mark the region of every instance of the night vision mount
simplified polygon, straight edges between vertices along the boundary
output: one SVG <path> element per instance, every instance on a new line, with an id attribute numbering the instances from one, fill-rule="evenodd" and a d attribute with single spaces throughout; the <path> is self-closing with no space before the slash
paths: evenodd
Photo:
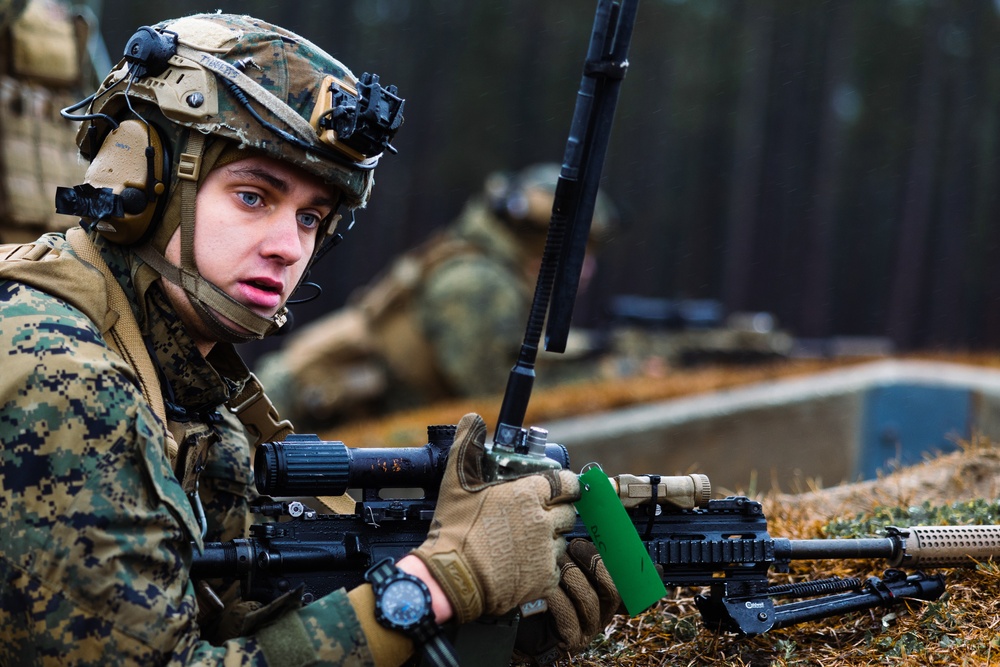
<path id="1" fill-rule="evenodd" d="M 333 132 L 337 141 L 362 156 L 376 155 L 387 150 L 395 155 L 397 151 L 390 142 L 403 121 L 402 111 L 404 102 L 397 94 L 396 86 L 381 87 L 378 76 L 370 73 L 363 73 L 358 83 L 356 94 L 349 92 L 335 82 L 324 83 L 324 93 L 330 92 L 331 108 L 324 110 L 319 114 L 317 123 L 320 130 Z"/>

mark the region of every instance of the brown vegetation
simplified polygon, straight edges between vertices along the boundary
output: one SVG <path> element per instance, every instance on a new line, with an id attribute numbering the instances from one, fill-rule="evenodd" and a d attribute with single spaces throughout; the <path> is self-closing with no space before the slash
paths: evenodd
<path id="1" fill-rule="evenodd" d="M 611 380 L 583 381 L 551 388 L 537 389 L 533 392 L 526 419 L 529 424 L 616 409 L 628 406 L 735 387 L 758 382 L 811 374 L 862 362 L 871 359 L 848 359 L 832 360 L 804 359 L 748 366 L 717 366 L 670 370 L 662 374 Z M 426 426 L 433 424 L 455 424 L 467 412 L 476 412 L 484 416 L 490 427 L 499 411 L 502 395 L 443 402 L 378 418 L 348 423 L 329 430 L 324 436 L 340 440 L 352 447 L 418 446 L 426 441 Z"/>
<path id="2" fill-rule="evenodd" d="M 937 602 L 913 602 L 902 608 L 856 613 L 786 628 L 751 638 L 714 634 L 702 628 L 693 603 L 692 591 L 676 590 L 673 596 L 635 618 L 619 616 L 585 654 L 561 661 L 558 665 L 627 665 L 637 667 L 668 665 L 735 665 L 739 666 L 804 665 L 837 666 L 900 664 L 915 665 L 989 665 L 1000 661 L 1000 567 L 987 562 L 976 569 L 948 570 L 946 594 Z M 961 507 L 963 502 L 986 498 L 995 506 L 1000 476 L 1000 447 L 976 438 L 959 452 L 897 471 L 878 480 L 813 491 L 803 495 L 777 494 L 763 498 L 772 536 L 799 538 L 823 538 L 828 521 L 870 512 L 876 507 L 903 507 L 923 503 Z M 871 561 L 794 562 L 791 574 L 774 576 L 774 583 L 849 576 L 864 578 L 881 575 L 886 563 Z"/>

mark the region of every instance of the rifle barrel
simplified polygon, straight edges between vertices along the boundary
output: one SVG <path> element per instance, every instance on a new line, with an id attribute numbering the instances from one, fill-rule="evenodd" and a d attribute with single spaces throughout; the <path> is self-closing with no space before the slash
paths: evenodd
<path id="1" fill-rule="evenodd" d="M 809 560 L 865 558 L 878 558 L 893 559 L 900 547 L 898 541 L 890 537 L 882 538 L 822 539 L 795 539 L 775 538 L 775 557 L 779 560 Z"/>
<path id="2" fill-rule="evenodd" d="M 884 538 L 829 539 L 799 540 L 774 539 L 776 560 L 793 560 L 882 557 L 887 559 L 892 567 L 966 567 L 1000 557 L 1000 525 L 973 525 L 969 526 L 913 526 L 904 528 L 888 527 Z"/>

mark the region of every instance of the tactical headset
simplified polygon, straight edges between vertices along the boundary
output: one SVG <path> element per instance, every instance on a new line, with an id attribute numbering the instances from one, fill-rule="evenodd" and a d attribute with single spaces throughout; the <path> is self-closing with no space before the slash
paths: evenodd
<path id="1" fill-rule="evenodd" d="M 95 116 L 104 118 L 113 127 L 94 152 L 96 128 L 92 121 L 88 128 L 87 146 L 80 146 L 85 157 L 91 158 L 91 163 L 85 175 L 85 182 L 72 188 L 58 187 L 56 194 L 56 212 L 79 216 L 88 229 L 92 226 L 104 237 L 116 243 L 128 245 L 144 240 L 154 219 L 162 210 L 169 189 L 170 155 L 160 129 L 134 112 L 135 117 L 119 122 L 102 113 L 74 116 L 71 112 L 94 101 L 96 94 L 61 112 L 64 117 L 74 120 L 94 120 Z M 176 42 L 145 25 L 127 41 L 124 57 L 130 64 L 134 77 L 157 76 L 167 69 L 170 57 L 176 52 Z"/>
<path id="2" fill-rule="evenodd" d="M 78 216 L 91 225 L 104 237 L 116 243 L 128 245 L 144 240 L 153 220 L 162 210 L 166 197 L 170 167 L 169 156 L 159 131 L 154 125 L 133 119 L 123 121 L 108 134 L 86 172 L 84 183 L 71 188 L 57 187 L 56 212 Z"/>

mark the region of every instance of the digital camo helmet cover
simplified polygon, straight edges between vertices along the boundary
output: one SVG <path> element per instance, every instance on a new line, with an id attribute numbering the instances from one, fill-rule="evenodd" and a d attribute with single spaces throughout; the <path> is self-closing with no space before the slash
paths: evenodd
<path id="1" fill-rule="evenodd" d="M 129 210 L 126 188 L 115 182 L 121 169 L 100 169 L 102 153 L 113 151 L 107 138 L 130 122 L 142 128 L 137 134 L 149 154 L 157 144 L 164 144 L 163 154 L 139 163 L 150 177 L 141 179 L 145 197 L 139 200 L 157 208 L 153 226 L 122 242 L 135 242 L 134 251 L 159 274 L 184 288 L 201 316 L 225 340 L 240 341 L 265 336 L 284 324 L 285 312 L 264 319 L 200 277 L 193 256 L 194 200 L 198 185 L 221 157 L 232 162 L 235 148 L 262 154 L 296 165 L 322 179 L 338 192 L 341 205 L 350 210 L 364 206 L 373 187 L 375 167 L 384 151 L 395 152 L 390 142 L 401 123 L 403 102 L 393 87 L 381 88 L 377 76 L 365 74 L 359 80 L 346 66 L 309 41 L 282 28 L 244 15 L 201 14 L 163 22 L 137 31 L 126 45 L 124 58 L 106 78 L 92 98 L 77 141 L 83 156 L 92 161 L 87 183 L 68 192 L 84 221 L 114 231 L 116 213 Z M 182 237 L 181 267 L 173 266 L 162 257 L 167 243 L 179 225 Z M 312 262 L 334 237 L 339 214 L 333 214 L 321 230 Z M 251 333 L 247 335 L 220 323 L 211 311 L 219 312 Z"/>

